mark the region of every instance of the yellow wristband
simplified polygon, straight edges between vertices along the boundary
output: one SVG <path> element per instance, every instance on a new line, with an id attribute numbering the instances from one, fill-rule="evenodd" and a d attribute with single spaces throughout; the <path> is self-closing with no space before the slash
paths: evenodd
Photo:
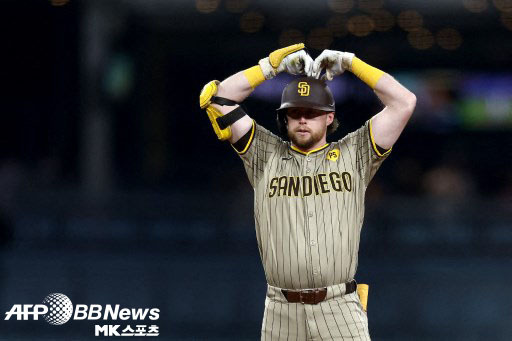
<path id="1" fill-rule="evenodd" d="M 260 66 L 258 65 L 257 65 L 245 70 L 243 72 L 249 83 L 253 89 L 262 83 L 266 80 L 264 76 Z"/>
<path id="2" fill-rule="evenodd" d="M 352 60 L 351 71 L 360 79 L 368 85 L 373 89 L 374 89 L 378 81 L 382 76 L 384 72 L 374 67 L 367 64 L 355 56 Z"/>

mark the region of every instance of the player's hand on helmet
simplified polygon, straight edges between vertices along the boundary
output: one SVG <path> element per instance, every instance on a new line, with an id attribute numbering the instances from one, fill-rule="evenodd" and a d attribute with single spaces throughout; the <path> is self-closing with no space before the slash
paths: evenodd
<path id="1" fill-rule="evenodd" d="M 312 57 L 307 54 L 304 50 L 300 50 L 289 55 L 284 58 L 281 62 L 277 69 L 277 73 L 283 72 L 283 71 L 293 75 L 306 75 L 310 73 L 313 65 L 313 61 Z"/>
<path id="2" fill-rule="evenodd" d="M 325 73 L 322 77 L 322 79 L 332 80 L 336 76 L 340 75 L 346 70 L 350 70 L 353 56 L 355 55 L 353 53 L 343 52 L 332 50 L 325 49 L 315 60 L 313 64 L 312 69 L 310 76 L 318 79 L 319 78 L 323 68 L 325 68 Z"/>

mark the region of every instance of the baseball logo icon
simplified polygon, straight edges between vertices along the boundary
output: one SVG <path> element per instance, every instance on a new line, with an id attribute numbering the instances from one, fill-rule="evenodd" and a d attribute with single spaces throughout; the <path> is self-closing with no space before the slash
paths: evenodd
<path id="1" fill-rule="evenodd" d="M 333 149 L 333 150 L 328 152 L 326 158 L 331 161 L 336 161 L 339 157 L 340 153 L 339 149 Z"/>
<path id="2" fill-rule="evenodd" d="M 306 82 L 299 82 L 298 85 L 298 92 L 300 95 L 301 96 L 309 96 L 310 92 L 310 87 L 308 83 Z"/>
<path id="3" fill-rule="evenodd" d="M 67 322 L 72 316 L 73 310 L 73 306 L 71 301 L 66 295 L 59 293 L 52 293 L 45 297 L 42 303 L 48 306 L 48 312 L 44 316 L 45 320 L 49 323 L 53 325 L 61 325 Z"/>

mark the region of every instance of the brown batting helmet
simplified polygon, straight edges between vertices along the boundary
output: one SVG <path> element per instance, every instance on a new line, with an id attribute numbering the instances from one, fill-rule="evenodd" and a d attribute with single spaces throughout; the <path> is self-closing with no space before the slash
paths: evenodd
<path id="1" fill-rule="evenodd" d="M 277 110 L 277 123 L 279 132 L 285 136 L 287 136 L 287 127 L 286 110 L 289 108 L 309 108 L 329 112 L 335 112 L 335 102 L 332 94 L 325 81 L 310 77 L 301 77 L 293 80 L 285 87 L 282 94 L 281 105 Z M 327 128 L 327 135 L 333 133 L 337 128 L 339 124 L 336 116 L 333 121 Z"/>

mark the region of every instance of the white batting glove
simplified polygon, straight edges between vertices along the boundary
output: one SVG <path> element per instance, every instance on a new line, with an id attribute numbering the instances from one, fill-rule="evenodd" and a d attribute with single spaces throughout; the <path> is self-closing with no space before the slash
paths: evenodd
<path id="1" fill-rule="evenodd" d="M 346 70 L 350 70 L 354 54 L 352 53 L 329 50 L 326 49 L 315 59 L 310 76 L 318 79 L 320 76 L 323 67 L 327 72 L 323 75 L 322 79 L 332 80 L 336 76 L 340 75 Z"/>
<path id="2" fill-rule="evenodd" d="M 276 69 L 272 68 L 268 60 L 268 57 L 260 60 L 259 64 L 261 68 L 266 79 L 271 79 L 277 74 L 283 71 L 293 75 L 306 75 L 310 74 L 313 66 L 313 61 L 312 57 L 307 54 L 304 50 L 300 50 L 290 54 L 284 58 Z"/>
<path id="3" fill-rule="evenodd" d="M 277 69 L 277 73 L 284 71 L 290 74 L 295 75 L 305 75 L 309 72 L 311 72 L 313 61 L 312 57 L 307 54 L 304 50 L 300 50 L 289 55 L 285 57 Z"/>

